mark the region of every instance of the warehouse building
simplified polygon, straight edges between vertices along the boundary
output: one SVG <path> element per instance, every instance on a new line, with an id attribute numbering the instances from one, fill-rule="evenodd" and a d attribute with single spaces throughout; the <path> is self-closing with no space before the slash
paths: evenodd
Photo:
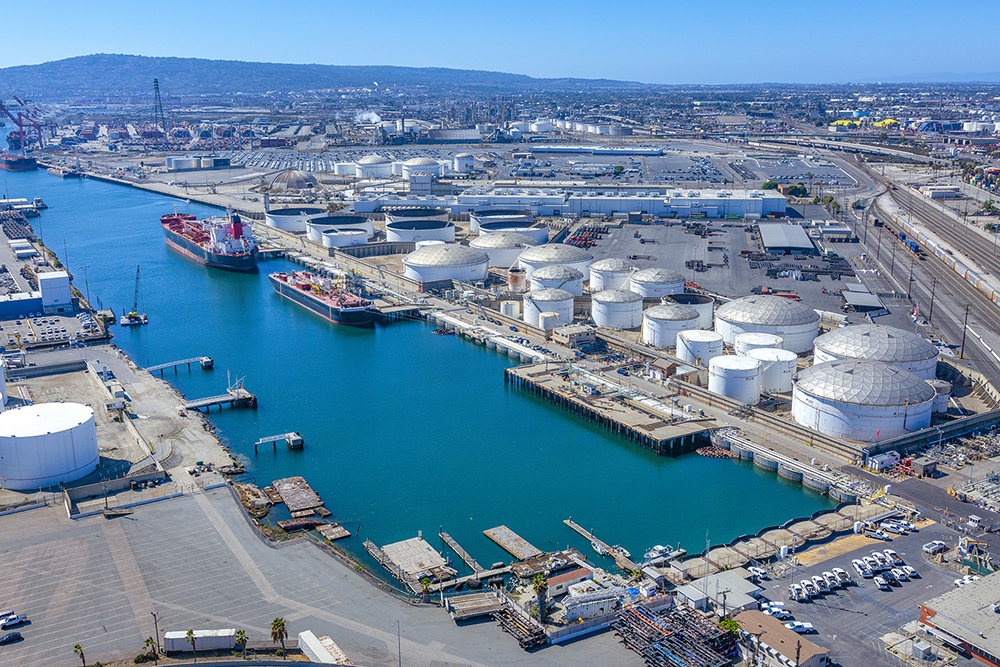
<path id="1" fill-rule="evenodd" d="M 1000 576 L 993 574 L 971 582 L 928 600 L 920 605 L 920 622 L 929 627 L 929 633 L 950 645 L 988 665 L 1000 666 L 1000 615 L 997 604 L 1000 599 Z"/>
<path id="2" fill-rule="evenodd" d="M 805 230 L 801 226 L 793 224 L 762 224 L 758 226 L 762 246 L 765 253 L 779 255 L 816 255 L 816 249 Z"/>
<path id="3" fill-rule="evenodd" d="M 740 613 L 733 617 L 743 634 L 754 648 L 753 654 L 760 659 L 760 663 L 774 667 L 788 667 L 793 664 L 802 667 L 822 667 L 828 664 L 830 660 L 829 649 L 819 646 L 785 626 L 781 621 L 756 610 L 748 610 Z M 754 661 L 747 659 L 747 664 Z"/>

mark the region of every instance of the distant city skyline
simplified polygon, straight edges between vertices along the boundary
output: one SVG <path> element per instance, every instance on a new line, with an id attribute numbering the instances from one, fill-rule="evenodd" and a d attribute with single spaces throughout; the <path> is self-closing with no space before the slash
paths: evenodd
<path id="1" fill-rule="evenodd" d="M 754 3 L 719 0 L 711 4 L 640 1 L 614 4 L 589 0 L 540 2 L 512 1 L 500 4 L 447 2 L 416 3 L 385 0 L 374 5 L 329 3 L 307 0 L 288 5 L 257 0 L 236 3 L 150 0 L 139 4 L 117 0 L 92 4 L 60 0 L 43 6 L 12 2 L 0 12 L 5 31 L 0 67 L 31 64 L 96 53 L 110 53 L 287 63 L 440 67 L 508 72 L 543 78 L 603 78 L 657 84 L 820 83 L 960 79 L 983 73 L 996 81 L 998 66 L 988 39 L 1000 29 L 1000 14 L 990 2 L 963 0 L 945 4 L 923 0 L 891 0 L 875 3 L 852 0 L 823 4 L 770 0 Z"/>

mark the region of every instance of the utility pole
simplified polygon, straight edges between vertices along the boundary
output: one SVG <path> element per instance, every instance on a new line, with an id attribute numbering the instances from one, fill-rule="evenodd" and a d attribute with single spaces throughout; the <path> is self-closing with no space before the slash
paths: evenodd
<path id="1" fill-rule="evenodd" d="M 928 322 L 931 323 L 932 319 L 934 300 L 937 279 L 934 277 L 932 283 L 932 287 L 930 299 L 930 303 L 928 315 Z"/>
<path id="2" fill-rule="evenodd" d="M 158 629 L 158 621 L 156 612 L 150 612 L 154 619 L 154 630 L 156 634 L 155 641 L 156 645 L 155 649 L 155 653 L 158 655 L 160 651 L 160 645 Z"/>
<path id="3" fill-rule="evenodd" d="M 966 337 L 967 329 L 967 324 L 970 305 L 966 305 L 965 310 L 965 315 L 963 327 L 963 333 L 961 346 L 960 359 L 964 359 L 964 353 Z"/>
<path id="4" fill-rule="evenodd" d="M 401 650 L 400 627 L 400 621 L 397 621 L 392 624 L 395 625 L 397 629 L 397 649 L 398 663 L 398 667 L 401 667 Z"/>

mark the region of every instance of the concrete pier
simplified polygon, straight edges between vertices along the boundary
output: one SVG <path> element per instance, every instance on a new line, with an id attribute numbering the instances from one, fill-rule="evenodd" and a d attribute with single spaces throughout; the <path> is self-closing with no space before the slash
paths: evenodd
<path id="1" fill-rule="evenodd" d="M 483 567 L 463 548 L 446 532 L 440 531 L 439 535 L 444 543 L 450 548 L 477 574 L 484 571 Z"/>
<path id="2" fill-rule="evenodd" d="M 569 527 L 592 543 L 596 543 L 600 545 L 607 551 L 608 555 L 612 556 L 620 569 L 630 572 L 634 572 L 638 567 L 635 562 L 614 550 L 612 546 L 595 537 L 592 533 L 584 529 L 571 519 L 567 519 L 563 522 Z"/>

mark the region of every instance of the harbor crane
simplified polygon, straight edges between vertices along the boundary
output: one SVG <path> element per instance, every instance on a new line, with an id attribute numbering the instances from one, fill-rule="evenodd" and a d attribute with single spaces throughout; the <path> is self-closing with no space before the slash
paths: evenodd
<path id="1" fill-rule="evenodd" d="M 28 143 L 33 140 L 37 141 L 40 147 L 45 147 L 44 129 L 48 129 L 51 136 L 55 136 L 56 123 L 46 119 L 38 106 L 14 96 L 15 103 L 0 101 L 0 111 L 13 122 L 18 129 L 9 133 L 8 140 L 12 148 L 23 151 Z M 17 147 L 13 146 L 16 141 Z"/>
<path id="2" fill-rule="evenodd" d="M 138 264 L 137 267 L 133 306 L 130 312 L 124 313 L 120 320 L 121 326 L 133 326 L 148 324 L 148 318 L 146 314 L 139 314 L 138 309 L 139 305 L 140 275 L 140 268 Z"/>

